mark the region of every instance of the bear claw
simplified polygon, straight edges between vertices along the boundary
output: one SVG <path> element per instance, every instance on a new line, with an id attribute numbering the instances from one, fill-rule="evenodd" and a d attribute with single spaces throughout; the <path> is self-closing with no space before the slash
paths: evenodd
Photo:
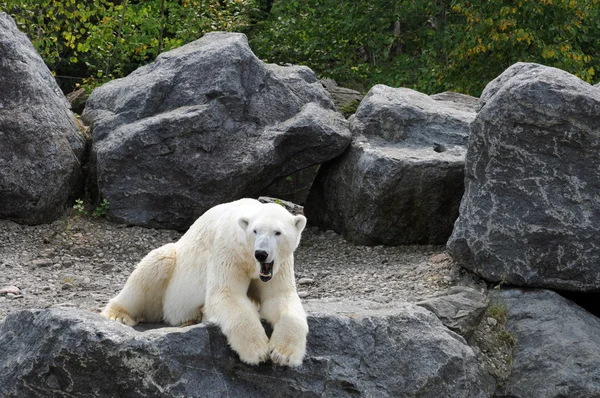
<path id="1" fill-rule="evenodd" d="M 109 304 L 105 310 L 100 314 L 109 320 L 118 322 L 124 324 L 128 326 L 135 326 L 138 322 L 133 319 L 128 313 L 125 309 L 117 305 L 111 305 Z"/>
<path id="2" fill-rule="evenodd" d="M 276 349 L 273 349 L 270 355 L 270 357 L 273 363 L 280 366 L 286 366 L 295 367 L 300 366 L 302 362 L 302 358 L 298 359 L 293 357 L 297 354 L 294 352 L 286 355 Z"/>

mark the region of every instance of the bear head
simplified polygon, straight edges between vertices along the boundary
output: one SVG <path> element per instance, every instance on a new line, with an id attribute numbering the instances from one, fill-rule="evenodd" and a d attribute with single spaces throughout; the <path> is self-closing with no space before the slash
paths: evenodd
<path id="1" fill-rule="evenodd" d="M 262 205 L 252 216 L 243 216 L 239 218 L 238 223 L 244 234 L 247 247 L 253 248 L 253 253 L 260 279 L 264 282 L 268 281 L 279 271 L 280 265 L 290 257 L 299 245 L 301 234 L 306 225 L 306 218 L 301 215 L 294 216 L 279 204 L 270 203 Z"/>

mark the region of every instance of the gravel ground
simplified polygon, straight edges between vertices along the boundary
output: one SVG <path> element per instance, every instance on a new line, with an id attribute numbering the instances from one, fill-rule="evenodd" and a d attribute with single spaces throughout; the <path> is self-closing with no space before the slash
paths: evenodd
<path id="1" fill-rule="evenodd" d="M 178 240 L 182 233 L 174 231 L 131 227 L 97 219 L 70 214 L 50 224 L 37 226 L 25 226 L 0 219 L 0 319 L 13 312 L 28 308 L 42 308 L 56 305 L 73 306 L 98 312 L 121 288 L 138 261 L 151 250 L 164 244 Z M 483 285 L 451 261 L 441 246 L 364 247 L 352 245 L 331 231 L 323 232 L 310 227 L 305 230 L 301 244 L 296 253 L 296 274 L 299 296 L 309 299 L 332 297 L 359 299 L 365 298 L 383 303 L 399 301 L 415 301 L 458 284 Z"/>

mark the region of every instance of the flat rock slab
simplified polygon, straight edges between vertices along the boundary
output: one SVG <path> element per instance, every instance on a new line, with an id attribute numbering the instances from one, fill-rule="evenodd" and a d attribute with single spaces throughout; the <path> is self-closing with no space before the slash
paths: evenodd
<path id="1" fill-rule="evenodd" d="M 464 189 L 464 162 L 470 122 L 475 118 L 472 102 L 467 104 L 465 98 L 449 95 L 436 99 L 413 90 L 376 85 L 366 95 L 350 122 L 353 139 L 351 146 L 343 155 L 321 166 L 305 205 L 305 213 L 310 223 L 324 229 L 332 229 L 354 243 L 364 245 L 445 244 L 452 231 Z"/>
<path id="2" fill-rule="evenodd" d="M 440 293 L 418 302 L 416 304 L 425 308 L 432 312 L 450 329 L 458 333 L 466 338 L 470 337 L 481 320 L 488 305 L 487 295 L 473 288 L 462 286 L 456 286 L 444 292 Z"/>
<path id="3" fill-rule="evenodd" d="M 448 244 L 448 251 L 456 261 L 489 281 L 504 282 L 520 286 L 538 287 L 577 291 L 600 291 L 600 157 L 600 91 L 565 71 L 536 64 L 517 63 L 487 85 L 481 97 L 485 103 L 472 124 L 466 163 L 466 190 L 460 209 L 460 215 Z"/>
<path id="4" fill-rule="evenodd" d="M 449 91 L 431 95 L 430 97 L 435 100 L 439 101 L 443 101 L 449 106 L 454 107 L 458 110 L 462 111 L 466 110 L 470 110 L 475 113 L 478 112 L 482 104 L 482 102 L 479 98 L 455 92 Z"/>
<path id="5" fill-rule="evenodd" d="M 74 309 L 27 310 L 8 316 L 0 326 L 0 395 L 4 397 L 51 396 L 103 397 L 108 396 L 138 397 L 215 396 L 347 397 L 356 396 L 433 397 L 490 397 L 495 387 L 492 379 L 480 369 L 474 354 L 461 337 L 445 328 L 434 315 L 422 308 L 407 304 L 392 308 L 348 302 L 308 303 L 310 329 L 307 356 L 302 367 L 293 369 L 266 364 L 254 367 L 245 366 L 228 347 L 225 338 L 214 325 L 199 325 L 183 328 L 162 328 L 141 332 L 120 324 L 106 321 L 96 314 Z"/>
<path id="6" fill-rule="evenodd" d="M 546 290 L 529 290 L 511 289 L 491 293 L 491 300 L 505 306 L 508 312 L 507 329 L 516 337 L 516 344 L 513 351 L 512 372 L 504 387 L 497 394 L 501 397 L 523 398 L 596 397 L 600 396 L 600 319 L 554 292 Z"/>
<path id="7" fill-rule="evenodd" d="M 309 68 L 300 66 L 287 67 L 265 64 L 252 53 L 244 34 L 213 32 L 189 44 L 161 54 L 155 62 L 140 68 L 125 78 L 112 81 L 95 90 L 89 98 L 82 116 L 92 127 L 91 171 L 95 194 L 110 201 L 109 218 L 119 222 L 144 226 L 175 229 L 185 229 L 207 210 L 215 205 L 244 197 L 256 197 L 276 179 L 336 157 L 346 149 L 351 139 L 346 120 L 336 111 L 327 93 Z"/>
<path id="8" fill-rule="evenodd" d="M 25 34 L 19 31 L 13 19 L 4 12 L 0 12 L 0 218 L 7 219 L 26 224 L 38 224 L 50 222 L 60 216 L 65 209 L 70 196 L 79 191 L 83 191 L 81 169 L 86 142 L 78 130 L 68 102 L 59 88 L 50 71 Z"/>

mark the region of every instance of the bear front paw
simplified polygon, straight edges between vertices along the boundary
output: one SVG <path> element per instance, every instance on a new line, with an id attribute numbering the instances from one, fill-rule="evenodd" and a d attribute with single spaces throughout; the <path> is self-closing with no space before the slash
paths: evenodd
<path id="1" fill-rule="evenodd" d="M 252 341 L 240 345 L 234 349 L 238 354 L 242 362 L 243 362 L 249 365 L 257 365 L 262 362 L 266 361 L 269 357 L 269 351 L 268 342 L 265 335 L 263 339 L 256 339 Z"/>
<path id="2" fill-rule="evenodd" d="M 271 349 L 270 357 L 273 363 L 277 365 L 284 366 L 296 367 L 301 365 L 305 352 L 305 346 L 300 342 L 292 343 L 291 341 L 284 344 L 279 344 L 275 342 L 271 344 L 270 351 Z"/>
<path id="3" fill-rule="evenodd" d="M 102 311 L 101 315 L 110 320 L 119 322 L 128 326 L 135 326 L 138 322 L 133 319 L 130 315 L 129 312 L 122 307 L 114 304 L 110 304 Z"/>

